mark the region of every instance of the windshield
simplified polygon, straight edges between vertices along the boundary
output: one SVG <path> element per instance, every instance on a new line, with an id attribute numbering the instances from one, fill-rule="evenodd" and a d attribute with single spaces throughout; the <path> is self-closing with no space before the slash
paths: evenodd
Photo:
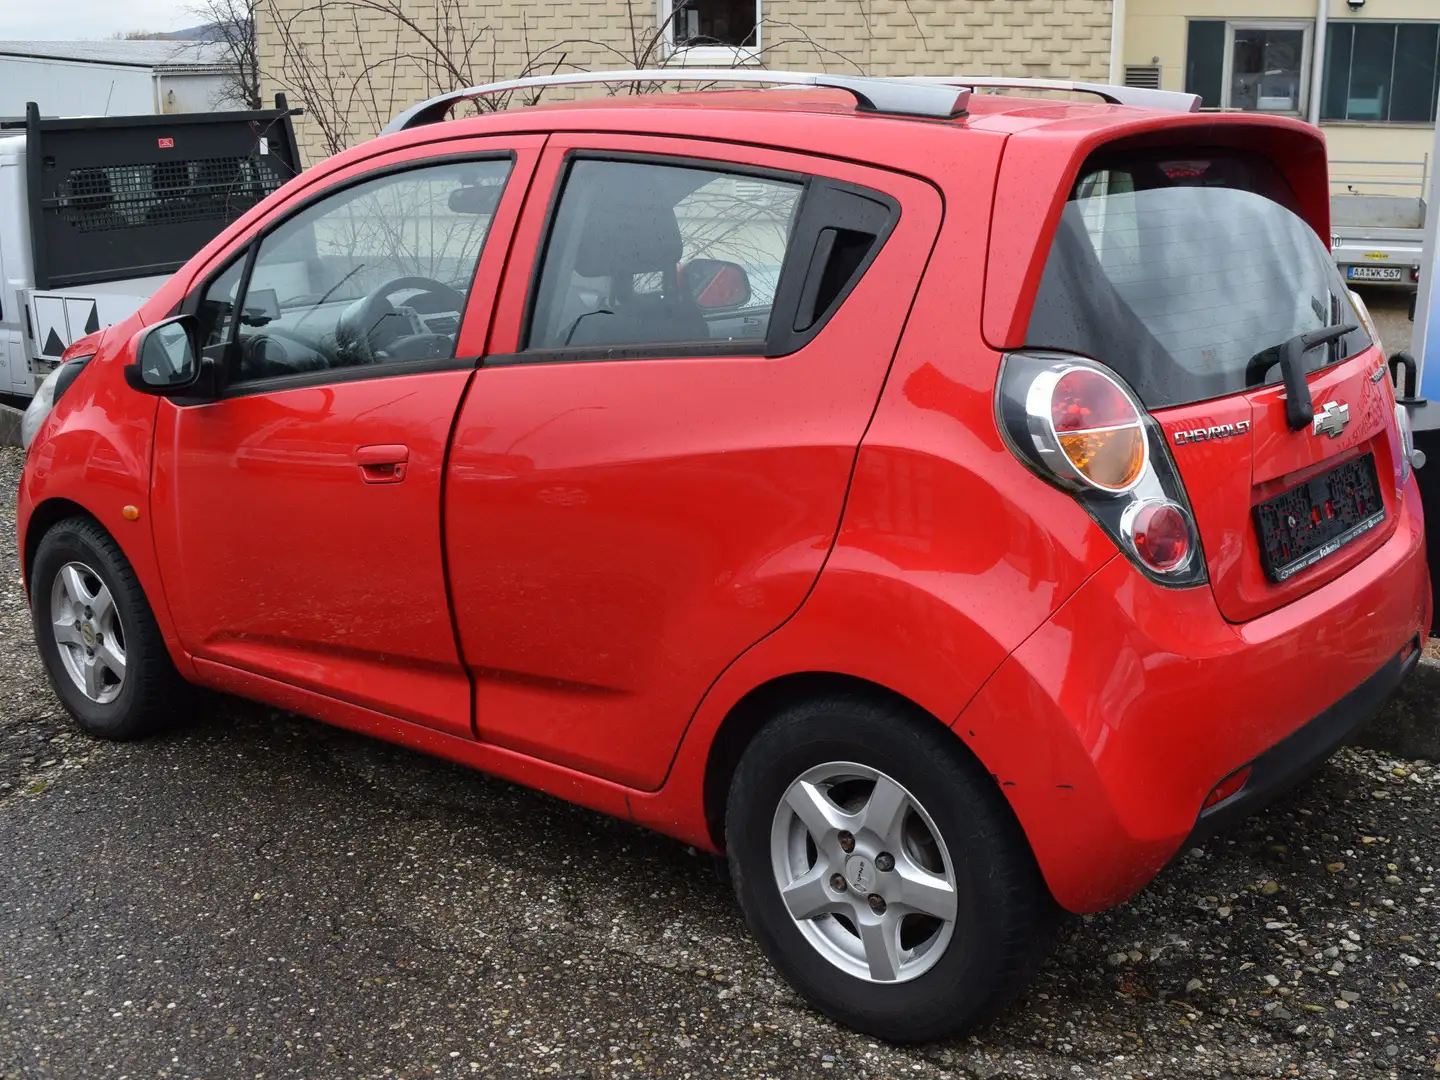
<path id="1" fill-rule="evenodd" d="M 1076 352 L 1104 362 L 1126 379 L 1149 409 L 1182 404 L 1231 394 L 1280 381 L 1279 347 L 1299 333 L 1359 320 L 1326 247 L 1295 210 L 1291 190 L 1265 159 L 1237 152 L 1171 151 L 1114 155 L 1087 163 L 1066 205 L 1050 251 L 1027 333 L 1027 346 Z M 1306 355 L 1311 369 L 1357 354 L 1371 343 L 1363 330 Z"/>

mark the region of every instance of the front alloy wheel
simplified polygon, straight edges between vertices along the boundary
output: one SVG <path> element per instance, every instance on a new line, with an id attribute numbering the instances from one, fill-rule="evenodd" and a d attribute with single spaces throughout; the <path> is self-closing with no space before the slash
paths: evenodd
<path id="1" fill-rule="evenodd" d="M 39 541 L 30 568 L 30 596 L 37 647 L 52 685 L 68 712 L 88 733 L 110 739 L 132 739 L 159 729 L 189 702 L 186 687 L 177 674 L 152 611 L 130 563 L 112 536 L 93 519 L 77 517 L 54 523 Z"/>
<path id="2" fill-rule="evenodd" d="M 110 592 L 95 570 L 81 562 L 69 562 L 64 565 L 54 579 L 51 598 L 51 626 L 61 663 L 75 686 L 90 700 L 100 704 L 108 704 L 118 697 L 124 685 L 126 661 L 123 627 Z"/>

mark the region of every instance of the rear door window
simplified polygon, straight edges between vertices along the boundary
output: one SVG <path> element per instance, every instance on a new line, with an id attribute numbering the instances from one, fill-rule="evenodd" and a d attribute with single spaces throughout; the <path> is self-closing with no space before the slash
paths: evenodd
<path id="1" fill-rule="evenodd" d="M 532 350 L 701 345 L 765 341 L 778 282 L 804 187 L 796 178 L 742 174 L 687 165 L 581 159 L 571 163 L 545 251 L 528 344 Z"/>
<path id="2" fill-rule="evenodd" d="M 1326 247 L 1297 211 L 1293 193 L 1274 167 L 1256 154 L 1206 150 L 1133 152 L 1092 158 L 1081 171 L 1053 239 L 1027 333 L 1027 346 L 1074 352 L 1104 362 L 1128 381 L 1148 408 L 1161 408 L 1233 394 L 1280 381 L 1280 347 L 1295 335 L 1335 324 L 1360 322 Z M 1371 343 L 1363 328 L 1306 356 L 1312 369 L 1355 355 Z"/>

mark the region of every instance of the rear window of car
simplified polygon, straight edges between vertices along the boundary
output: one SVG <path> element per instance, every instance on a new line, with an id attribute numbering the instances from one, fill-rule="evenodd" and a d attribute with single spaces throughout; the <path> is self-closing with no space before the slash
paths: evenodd
<path id="1" fill-rule="evenodd" d="M 1294 194 L 1274 166 L 1258 154 L 1199 150 L 1136 151 L 1095 156 L 1086 163 L 1070 195 L 1049 252 L 1026 337 L 1026 346 L 1079 353 L 1105 363 L 1128 381 L 1148 408 L 1158 408 L 1220 397 L 1281 381 L 1280 348 L 1295 335 L 1340 323 L 1360 323 L 1345 286 L 1323 242 L 1298 213 Z M 1306 355 L 1311 370 L 1358 354 L 1371 343 L 1361 328 L 1332 345 Z"/>

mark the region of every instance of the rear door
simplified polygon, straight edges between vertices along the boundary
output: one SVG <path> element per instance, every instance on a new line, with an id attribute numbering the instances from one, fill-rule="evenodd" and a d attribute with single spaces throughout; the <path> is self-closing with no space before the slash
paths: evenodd
<path id="1" fill-rule="evenodd" d="M 475 678 L 479 737 L 644 790 L 658 788 L 693 709 L 724 666 L 796 611 L 817 576 L 838 526 L 857 445 L 870 418 L 941 219 L 941 200 L 929 184 L 878 170 L 741 146 L 647 137 L 552 135 L 519 231 L 489 351 L 462 409 L 450 455 L 445 514 L 448 566 L 463 655 Z"/>
<path id="2" fill-rule="evenodd" d="M 1081 170 L 1050 250 L 1026 339 L 1027 345 L 1063 349 L 1098 359 L 1123 376 L 1158 422 L 1191 501 L 1216 602 L 1226 618 L 1238 622 L 1261 615 L 1331 580 L 1375 549 L 1393 529 L 1401 469 L 1392 390 L 1379 355 L 1321 239 L 1301 215 L 1293 191 L 1274 166 L 1258 153 L 1198 146 L 1095 154 Z M 1315 418 L 1291 424 L 1281 354 L 1292 339 L 1329 328 L 1341 336 L 1304 353 L 1300 365 Z"/>

